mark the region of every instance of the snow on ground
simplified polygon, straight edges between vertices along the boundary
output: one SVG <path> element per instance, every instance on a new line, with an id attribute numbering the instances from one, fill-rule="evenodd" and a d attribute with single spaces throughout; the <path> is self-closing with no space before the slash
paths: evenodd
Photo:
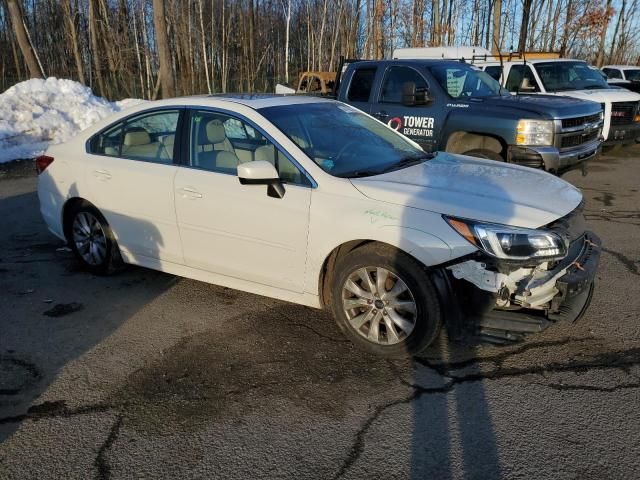
<path id="1" fill-rule="evenodd" d="M 90 88 L 75 81 L 51 77 L 46 79 L 31 79 L 15 85 L 0 95 L 0 163 L 16 159 L 32 158 L 42 153 L 50 143 L 60 143 L 66 141 L 82 130 L 111 114 L 139 103 L 144 100 L 130 99 L 117 102 L 110 102 L 94 95 Z"/>

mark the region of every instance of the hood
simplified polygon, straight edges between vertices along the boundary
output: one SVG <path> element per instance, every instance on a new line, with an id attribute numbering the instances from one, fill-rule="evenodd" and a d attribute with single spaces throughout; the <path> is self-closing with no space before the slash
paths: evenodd
<path id="1" fill-rule="evenodd" d="M 524 111 L 531 115 L 535 115 L 550 118 L 564 118 L 576 116 L 586 116 L 597 113 L 601 110 L 600 104 L 585 102 L 576 98 L 566 97 L 559 101 L 558 96 L 535 94 L 519 94 L 517 95 L 509 95 L 490 97 L 483 99 L 482 103 L 484 107 L 493 112 L 502 108 L 517 109 Z"/>
<path id="2" fill-rule="evenodd" d="M 577 99 L 588 100 L 599 103 L 614 102 L 619 102 L 640 101 L 640 94 L 625 89 L 615 88 L 609 88 L 609 89 L 565 91 L 549 94 L 553 96 L 562 96 L 566 98 L 573 98 Z"/>
<path id="3" fill-rule="evenodd" d="M 537 228 L 564 216 L 576 208 L 582 200 L 582 193 L 570 184 L 543 171 L 455 154 L 439 152 L 433 159 L 411 167 L 375 176 L 351 179 L 353 185 L 365 196 L 380 201 L 468 219 L 531 228 Z"/>

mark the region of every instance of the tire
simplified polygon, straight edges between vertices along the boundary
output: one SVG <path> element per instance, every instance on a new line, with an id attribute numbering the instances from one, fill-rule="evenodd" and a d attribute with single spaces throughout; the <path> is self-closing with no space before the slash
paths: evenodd
<path id="1" fill-rule="evenodd" d="M 331 288 L 331 307 L 336 321 L 342 332 L 358 346 L 369 352 L 386 357 L 400 357 L 418 354 L 430 345 L 438 336 L 442 323 L 439 299 L 434 286 L 424 266 L 408 255 L 388 245 L 370 243 L 348 253 L 337 262 Z M 381 289 L 377 287 L 378 278 L 386 279 Z"/>
<path id="2" fill-rule="evenodd" d="M 97 275 L 108 275 L 122 268 L 123 264 L 118 246 L 112 231 L 103 215 L 92 205 L 85 203 L 73 207 L 67 218 L 67 223 L 65 230 L 67 234 L 67 242 L 79 262 L 85 270 Z"/>
<path id="3" fill-rule="evenodd" d="M 463 155 L 471 156 L 473 157 L 493 160 L 498 161 L 505 161 L 500 154 L 494 151 L 485 149 L 474 149 L 463 153 Z"/>

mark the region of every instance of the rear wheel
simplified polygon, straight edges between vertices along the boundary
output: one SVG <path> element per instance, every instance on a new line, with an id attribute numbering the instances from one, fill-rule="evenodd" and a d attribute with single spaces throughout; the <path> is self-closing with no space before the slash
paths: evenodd
<path id="1" fill-rule="evenodd" d="M 338 326 L 355 344 L 375 354 L 391 357 L 414 355 L 428 347 L 438 335 L 441 324 L 439 301 L 434 287 L 424 267 L 412 257 L 389 246 L 380 244 L 370 244 L 346 254 L 337 264 L 332 287 L 332 307 Z"/>
<path id="2" fill-rule="evenodd" d="M 488 159 L 498 161 L 505 161 L 500 154 L 494 151 L 486 149 L 474 149 L 463 153 L 465 155 L 480 158 Z"/>
<path id="3" fill-rule="evenodd" d="M 85 269 L 96 274 L 108 274 L 113 272 L 123 265 L 116 241 L 106 220 L 94 206 L 86 204 L 75 206 L 68 217 L 67 234 L 67 241 L 78 260 Z"/>

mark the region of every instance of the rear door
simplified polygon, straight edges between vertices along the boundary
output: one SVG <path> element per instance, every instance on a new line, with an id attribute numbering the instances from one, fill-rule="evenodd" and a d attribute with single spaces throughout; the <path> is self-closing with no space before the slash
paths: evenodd
<path id="1" fill-rule="evenodd" d="M 373 95 L 377 69 L 376 66 L 365 65 L 355 67 L 348 82 L 346 94 L 344 98 L 340 98 L 340 100 L 350 104 L 359 109 L 367 113 L 371 113 L 371 103 Z"/>
<path id="2" fill-rule="evenodd" d="M 431 102 L 426 105 L 406 106 L 402 104 L 402 94 L 404 85 L 408 83 L 415 83 L 417 91 L 429 92 L 430 88 L 426 79 L 418 70 L 409 66 L 398 65 L 388 67 L 384 73 L 381 87 L 372 101 L 371 114 L 384 123 L 420 144 L 427 151 L 435 151 L 440 127 L 436 121 L 437 102 Z"/>
<path id="3" fill-rule="evenodd" d="M 175 137 L 183 110 L 178 108 L 168 108 L 138 114 L 110 127 L 92 138 L 86 160 L 86 180 L 91 200 L 107 219 L 123 252 L 135 259 L 139 257 L 158 259 L 175 263 L 183 263 L 182 251 L 174 207 L 173 182 L 177 167 L 174 163 L 176 142 Z"/>

